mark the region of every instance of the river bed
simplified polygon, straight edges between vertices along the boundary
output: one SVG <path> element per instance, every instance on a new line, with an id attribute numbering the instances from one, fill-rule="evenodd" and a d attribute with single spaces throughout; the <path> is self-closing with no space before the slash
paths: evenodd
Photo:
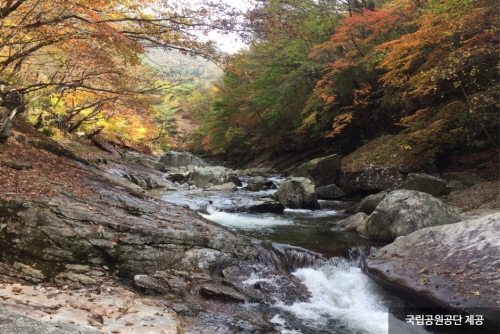
<path id="1" fill-rule="evenodd" d="M 264 213 L 260 214 L 251 214 L 243 212 L 223 212 L 218 209 L 239 205 L 249 199 L 255 199 L 273 194 L 276 190 L 252 192 L 241 189 L 234 192 L 207 191 L 201 190 L 182 190 L 166 192 L 157 191 L 153 195 L 161 198 L 165 201 L 188 206 L 195 210 L 203 211 L 202 216 L 229 228 L 237 234 L 271 244 L 276 248 L 285 247 L 292 247 L 315 255 L 315 260 L 305 265 L 297 266 L 292 273 L 305 285 L 311 294 L 311 298 L 306 302 L 301 302 L 288 305 L 279 302 L 275 305 L 269 306 L 247 304 L 248 312 L 265 313 L 264 317 L 270 322 L 274 332 L 284 334 L 333 333 L 346 334 L 386 334 L 388 330 L 388 307 L 402 304 L 398 298 L 388 293 L 371 280 L 362 270 L 362 260 L 365 255 L 386 244 L 365 239 L 350 232 L 334 232 L 330 230 L 336 222 L 347 217 L 344 210 L 354 204 L 340 201 L 320 201 L 321 210 L 295 210 L 287 209 L 281 214 Z M 250 285 L 269 279 L 252 275 L 246 282 Z M 206 318 L 204 328 L 210 328 L 211 318 Z M 275 183 L 280 183 L 282 179 L 274 178 Z M 220 320 L 212 319 L 214 323 Z"/>

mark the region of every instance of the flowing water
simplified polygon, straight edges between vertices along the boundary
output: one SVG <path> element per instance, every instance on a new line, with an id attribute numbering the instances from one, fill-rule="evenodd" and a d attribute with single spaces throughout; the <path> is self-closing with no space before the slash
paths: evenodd
<path id="1" fill-rule="evenodd" d="M 386 334 L 388 330 L 388 306 L 400 303 L 398 299 L 386 292 L 371 280 L 361 269 L 363 255 L 385 244 L 358 237 L 355 233 L 329 231 L 336 222 L 347 217 L 342 210 L 354 204 L 334 201 L 320 201 L 322 210 L 295 210 L 287 209 L 281 214 L 250 214 L 242 212 L 223 212 L 216 209 L 236 207 L 248 200 L 272 194 L 275 190 L 256 192 L 249 192 L 241 189 L 235 192 L 225 193 L 199 190 L 189 191 L 178 191 L 160 194 L 163 200 L 188 206 L 196 210 L 203 209 L 204 217 L 232 229 L 237 234 L 267 242 L 278 248 L 283 245 L 290 245 L 295 248 L 319 255 L 319 260 L 311 262 L 308 267 L 296 269 L 293 273 L 309 290 L 311 297 L 307 302 L 300 302 L 289 305 L 278 303 L 272 306 L 250 305 L 245 306 L 267 312 L 267 317 L 277 333 L 288 334 L 325 333 L 354 334 Z M 246 282 L 250 285 L 269 279 L 252 275 Z M 278 184 L 281 179 L 274 179 Z"/>

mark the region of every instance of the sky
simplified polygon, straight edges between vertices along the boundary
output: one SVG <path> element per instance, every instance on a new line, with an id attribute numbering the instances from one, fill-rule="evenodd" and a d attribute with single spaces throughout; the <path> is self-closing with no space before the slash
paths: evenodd
<path id="1" fill-rule="evenodd" d="M 224 52 L 230 53 L 234 53 L 242 48 L 246 47 L 245 43 L 241 42 L 238 38 L 236 34 L 222 35 L 215 32 L 208 35 L 208 38 L 217 42 L 219 46 Z M 220 0 L 225 2 L 231 6 L 241 10 L 246 10 L 251 7 L 249 3 L 253 0 Z M 191 0 L 190 1 L 196 2 L 199 0 Z"/>

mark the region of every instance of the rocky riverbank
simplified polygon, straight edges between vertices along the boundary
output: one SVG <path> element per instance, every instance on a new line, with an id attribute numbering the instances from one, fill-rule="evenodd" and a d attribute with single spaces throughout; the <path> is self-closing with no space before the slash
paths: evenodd
<path id="1" fill-rule="evenodd" d="M 166 155 L 161 159 L 120 151 L 103 143 L 99 144 L 106 152 L 71 141 L 60 144 L 38 133 L 16 119 L 13 135 L 0 145 L 0 238 L 3 246 L 0 252 L 0 307 L 7 316 L 0 317 L 0 332 L 29 333 L 27 323 L 38 333 L 172 333 L 198 331 L 206 325 L 208 332 L 275 332 L 271 323 L 261 313 L 249 311 L 241 305 L 248 302 L 270 305 L 278 301 L 289 303 L 308 300 L 309 291 L 289 273 L 287 261 L 278 250 L 237 236 L 227 229 L 204 218 L 187 206 L 166 203 L 146 195 L 145 189 L 164 188 L 170 190 L 196 188 L 230 191 L 241 184 L 237 174 L 247 176 L 247 192 L 273 188 L 275 184 L 260 175 L 270 169 L 235 172 L 226 168 L 206 166 L 204 162 L 189 157 L 190 168 L 167 160 L 187 158 Z M 354 170 L 344 167 L 340 157 L 334 155 L 310 161 L 302 165 L 280 186 L 275 195 L 241 206 L 230 206 L 226 210 L 256 212 L 266 211 L 281 212 L 285 207 L 319 209 L 318 197 L 333 199 L 371 195 L 352 211 L 358 219 L 338 226 L 353 228 L 366 237 L 396 241 L 367 259 L 367 269 L 370 275 L 387 287 L 399 286 L 397 294 L 405 296 L 401 291 L 415 290 L 413 296 L 433 300 L 444 308 L 458 309 L 452 305 L 458 295 L 478 303 L 463 303 L 465 309 L 480 305 L 492 308 L 497 300 L 491 292 L 500 290 L 496 236 L 498 214 L 479 221 L 460 222 L 500 211 L 500 187 L 498 180 L 487 182 L 470 174 L 450 173 L 438 177 L 420 173 L 405 173 L 400 169 L 371 166 Z M 466 256 L 448 256 L 431 268 L 418 267 L 417 263 L 428 264 L 440 254 L 452 254 L 455 249 L 470 249 Z M 438 233 L 441 240 L 448 240 L 447 249 L 428 244 L 428 233 Z M 267 284 L 265 280 L 251 287 L 245 282 L 253 273 L 280 284 Z M 467 283 L 462 290 L 444 289 L 456 279 Z M 416 265 L 403 272 L 399 266 L 410 262 Z M 418 261 L 412 261 L 415 249 L 423 257 Z M 485 289 L 475 288 L 484 283 Z"/>
<path id="2" fill-rule="evenodd" d="M 223 227 L 203 218 L 191 209 L 157 200 L 145 194 L 143 188 L 174 186 L 164 174 L 142 164 L 128 163 L 98 151 L 81 151 L 79 156 L 16 120 L 14 134 L 1 146 L 0 237 L 3 246 L 0 251 L 0 279 L 2 286 L 0 307 L 8 316 L 0 319 L 0 332 L 24 333 L 29 322 L 36 333 L 77 333 L 81 332 L 132 333 L 173 333 L 187 331 L 198 315 L 208 313 L 216 315 L 218 309 L 229 308 L 224 316 L 234 329 L 269 327 L 270 323 L 265 319 L 231 321 L 231 313 L 237 313 L 233 306 L 246 301 L 272 303 L 278 299 L 289 303 L 307 299 L 308 292 L 286 269 L 286 265 L 273 250 L 239 237 Z M 243 284 L 250 272 L 274 277 L 279 286 L 262 284 L 256 289 Z M 26 315 L 40 320 L 35 327 L 35 320 L 26 320 Z M 15 316 L 11 311 L 21 312 Z"/>

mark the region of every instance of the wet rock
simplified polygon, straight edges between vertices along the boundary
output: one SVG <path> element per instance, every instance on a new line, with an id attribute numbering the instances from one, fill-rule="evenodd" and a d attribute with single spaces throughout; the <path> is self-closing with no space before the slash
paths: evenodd
<path id="1" fill-rule="evenodd" d="M 246 211 L 250 213 L 281 213 L 285 210 L 285 206 L 281 203 L 273 199 L 269 198 L 262 198 L 260 202 L 261 203 L 257 203 L 249 205 Z"/>
<path id="2" fill-rule="evenodd" d="M 132 278 L 136 275 L 171 268 L 181 268 L 185 266 L 181 260 L 190 249 L 205 248 L 220 252 L 229 258 L 253 258 L 257 254 L 249 242 L 234 235 L 227 230 L 202 218 L 195 212 L 149 198 L 141 198 L 125 194 L 109 184 L 106 189 L 98 188 L 97 196 L 103 196 L 103 200 L 93 199 L 87 201 L 81 197 L 61 196 L 52 199 L 53 206 L 45 206 L 41 204 L 19 205 L 13 202 L 0 201 L 1 222 L 0 241 L 4 246 L 0 251 L 0 257 L 5 261 L 24 263 L 39 271 L 48 279 L 54 278 L 68 271 L 63 264 L 89 265 L 92 269 L 105 265 L 120 276 Z M 76 282 L 84 278 L 79 276 Z M 109 197 L 111 191 L 114 195 Z"/>
<path id="3" fill-rule="evenodd" d="M 229 174 L 227 178 L 223 181 L 226 183 L 232 182 L 235 186 L 240 187 L 243 185 L 241 180 L 239 178 L 233 170 L 233 173 Z"/>
<path id="4" fill-rule="evenodd" d="M 165 186 L 160 184 L 149 175 L 133 173 L 128 173 L 130 174 L 126 174 L 126 177 L 135 184 L 136 184 L 143 189 L 147 189 L 146 190 L 150 189 L 161 188 Z"/>
<path id="5" fill-rule="evenodd" d="M 207 190 L 218 191 L 226 191 L 230 192 L 235 191 L 237 190 L 237 186 L 232 182 L 228 182 L 230 183 L 226 183 L 219 185 L 212 186 L 208 188 L 207 189 Z"/>
<path id="6" fill-rule="evenodd" d="M 356 231 L 360 226 L 364 226 L 366 225 L 366 221 L 368 217 L 365 213 L 361 212 L 359 212 L 349 217 L 338 222 L 337 222 L 336 226 L 331 229 L 333 231 Z"/>
<path id="7" fill-rule="evenodd" d="M 308 300 L 310 295 L 307 289 L 295 277 L 268 265 L 258 264 L 251 266 L 239 264 L 227 267 L 222 271 L 224 284 L 230 286 L 237 291 L 246 296 L 246 299 L 251 302 L 264 302 L 272 304 L 280 302 L 290 305 L 296 302 L 304 302 Z"/>
<path id="8" fill-rule="evenodd" d="M 447 183 L 444 179 L 430 175 L 422 173 L 411 173 L 407 175 L 405 180 L 401 186 L 402 189 L 413 190 L 427 193 L 433 196 L 438 196 L 442 191 L 446 187 Z"/>
<path id="9" fill-rule="evenodd" d="M 256 176 L 249 179 L 245 188 L 246 189 L 252 191 L 258 191 L 270 189 L 276 189 L 277 187 L 274 183 L 274 182 L 263 176 Z"/>
<path id="10" fill-rule="evenodd" d="M 500 212 L 474 220 L 464 221 L 455 224 L 436 226 L 422 229 L 398 239 L 368 257 L 365 262 L 368 273 L 383 286 L 401 296 L 423 304 L 438 305 L 452 311 L 463 311 L 474 314 L 477 307 L 482 307 L 481 312 L 490 328 L 499 328 L 498 292 L 500 288 L 499 272 L 500 268 L 500 240 L 497 235 L 500 230 Z"/>
<path id="11" fill-rule="evenodd" d="M 273 168 L 265 167 L 254 167 L 256 168 L 251 168 L 240 170 L 237 171 L 237 174 L 243 176 L 264 176 L 272 174 L 277 172 L 272 169 Z"/>
<path id="12" fill-rule="evenodd" d="M 341 161 L 340 156 L 336 155 L 332 155 L 324 157 L 315 159 L 301 165 L 294 171 L 292 176 L 297 177 L 304 177 L 312 180 L 316 187 L 326 186 L 334 183 L 336 179 L 337 173 L 341 168 Z"/>
<path id="13" fill-rule="evenodd" d="M 358 231 L 362 235 L 371 238 L 388 240 L 409 234 L 422 228 L 455 223 L 461 220 L 459 215 L 455 210 L 428 194 L 411 190 L 395 190 L 387 195 L 380 203 L 366 221 L 366 228 Z"/>
<path id="14" fill-rule="evenodd" d="M 393 190 L 399 188 L 405 178 L 403 176 L 397 168 L 381 168 L 374 166 L 369 166 L 367 168 L 351 172 L 343 171 L 339 173 L 335 183 L 340 188 L 347 194 L 350 194 L 358 192 L 378 192 L 386 190 Z"/>
<path id="15" fill-rule="evenodd" d="M 260 213 L 280 213 L 284 211 L 285 207 L 284 205 L 272 198 L 266 197 L 261 198 L 238 198 L 234 200 L 230 200 L 226 199 L 222 201 L 211 201 L 202 205 L 201 212 L 208 214 L 211 213 L 209 208 L 214 209 L 218 211 L 235 213 L 237 212 Z"/>
<path id="16" fill-rule="evenodd" d="M 318 187 L 316 189 L 316 193 L 319 199 L 325 199 L 329 200 L 333 199 L 337 199 L 346 195 L 343 191 L 334 184 Z"/>
<path id="17" fill-rule="evenodd" d="M 190 176 L 190 172 L 185 169 L 182 169 L 181 168 L 177 169 L 171 170 L 167 177 L 170 180 L 174 182 L 182 183 L 187 182 Z"/>
<path id="18" fill-rule="evenodd" d="M 166 153 L 160 157 L 160 163 L 167 167 L 177 167 L 193 165 L 194 166 L 207 166 L 207 164 L 201 159 L 188 152 L 178 152 L 172 151 Z"/>
<path id="19" fill-rule="evenodd" d="M 286 207 L 297 209 L 319 209 L 320 207 L 317 198 L 315 187 L 311 180 L 301 177 L 288 177 L 280 186 L 276 194 L 277 200 Z"/>
<path id="20" fill-rule="evenodd" d="M 370 215 L 380 203 L 387 195 L 387 192 L 384 191 L 376 194 L 370 195 L 364 198 L 362 201 L 346 211 L 348 213 L 357 213 L 362 212 L 368 215 Z"/>
<path id="21" fill-rule="evenodd" d="M 230 287 L 219 284 L 215 284 L 203 284 L 200 289 L 200 294 L 205 297 L 211 299 L 215 299 L 224 301 L 239 302 L 243 303 L 247 300 L 244 295 L 238 292 L 234 289 Z"/>
<path id="22" fill-rule="evenodd" d="M 192 170 L 189 182 L 190 185 L 194 185 L 200 188 L 206 188 L 218 185 L 222 185 L 227 180 L 234 176 L 234 171 L 221 166 L 216 166 L 198 167 L 194 166 L 193 170 Z"/>
<path id="23" fill-rule="evenodd" d="M 166 168 L 164 164 L 146 155 L 133 152 L 127 152 L 122 155 L 122 159 L 125 161 L 141 165 L 148 168 L 158 171 L 163 172 Z"/>

